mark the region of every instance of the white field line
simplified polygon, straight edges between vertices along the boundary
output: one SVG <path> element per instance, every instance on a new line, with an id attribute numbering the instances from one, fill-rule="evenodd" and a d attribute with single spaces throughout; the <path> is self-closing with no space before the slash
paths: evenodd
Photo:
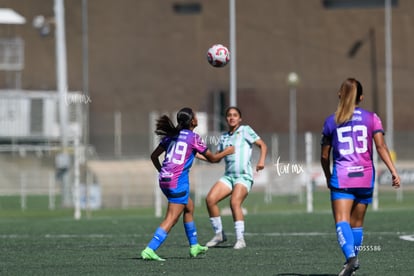
<path id="1" fill-rule="evenodd" d="M 151 235 L 151 233 L 147 234 L 84 234 L 47 234 L 43 235 L 21 234 L 0 234 L 0 239 L 23 239 L 37 237 L 37 238 L 54 239 L 88 238 L 95 239 L 101 239 L 119 237 L 131 237 L 135 238 L 144 237 Z M 254 233 L 248 232 L 244 234 L 247 236 L 279 236 L 283 237 L 292 236 L 333 236 L 337 234 L 333 231 L 328 233 L 326 232 L 282 232 L 260 233 Z M 409 241 L 414 241 L 414 236 L 412 233 L 398 232 L 365 232 L 364 235 L 369 236 L 384 236 L 382 235 L 391 236 L 399 236 L 401 239 Z M 226 234 L 230 236 L 235 235 L 230 233 Z"/>
<path id="2" fill-rule="evenodd" d="M 408 241 L 414 242 L 414 235 L 403 235 L 399 237 L 401 238 L 400 239 Z"/>

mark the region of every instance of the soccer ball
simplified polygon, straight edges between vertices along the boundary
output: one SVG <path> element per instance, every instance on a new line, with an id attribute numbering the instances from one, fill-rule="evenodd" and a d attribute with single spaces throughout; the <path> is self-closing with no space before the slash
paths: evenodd
<path id="1" fill-rule="evenodd" d="M 228 49 L 224 46 L 220 44 L 216 44 L 212 46 L 208 49 L 207 55 L 207 59 L 210 64 L 215 67 L 224 67 L 230 60 L 230 53 Z"/>

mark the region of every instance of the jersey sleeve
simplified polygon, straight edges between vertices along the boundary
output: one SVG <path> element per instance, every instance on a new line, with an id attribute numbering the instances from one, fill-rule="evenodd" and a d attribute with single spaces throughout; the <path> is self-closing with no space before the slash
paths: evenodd
<path id="1" fill-rule="evenodd" d="M 381 120 L 377 114 L 375 112 L 373 115 L 373 134 L 377 133 L 379 132 L 384 133 L 384 131 Z"/>
<path id="2" fill-rule="evenodd" d="M 333 121 L 332 116 L 331 116 L 327 118 L 324 123 L 321 136 L 321 145 L 324 146 L 331 145 L 332 143 L 332 128 L 331 126 Z"/>
<path id="3" fill-rule="evenodd" d="M 249 126 L 246 125 L 244 129 L 244 136 L 247 142 L 251 144 L 252 144 L 258 140 L 260 139 L 259 135 Z"/>
<path id="4" fill-rule="evenodd" d="M 208 148 L 206 144 L 198 134 L 194 133 L 194 137 L 193 142 L 194 140 L 193 148 L 198 152 L 202 154 L 204 154 L 207 150 Z"/>

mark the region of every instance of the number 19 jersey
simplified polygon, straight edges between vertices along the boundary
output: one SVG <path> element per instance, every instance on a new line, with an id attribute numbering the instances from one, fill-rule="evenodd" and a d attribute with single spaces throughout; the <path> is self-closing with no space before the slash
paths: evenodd
<path id="1" fill-rule="evenodd" d="M 376 114 L 357 107 L 354 111 L 352 119 L 340 125 L 336 124 L 334 114 L 328 117 L 324 124 L 322 134 L 322 145 L 328 145 L 332 146 L 333 162 L 333 169 L 330 183 L 331 187 L 343 189 L 350 188 L 373 188 L 375 177 L 372 156 L 373 145 L 372 140 L 375 133 L 379 132 L 384 133 L 381 120 Z"/>

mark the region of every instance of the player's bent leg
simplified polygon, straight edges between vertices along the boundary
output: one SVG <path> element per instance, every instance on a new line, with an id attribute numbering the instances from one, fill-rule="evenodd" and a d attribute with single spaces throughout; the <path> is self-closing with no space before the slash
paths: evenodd
<path id="1" fill-rule="evenodd" d="M 195 220 L 193 219 L 194 213 L 194 203 L 192 199 L 190 198 L 188 198 L 188 202 L 185 206 L 184 208 L 183 221 L 184 223 L 189 222 Z"/>
<path id="2" fill-rule="evenodd" d="M 167 206 L 167 211 L 164 219 L 159 226 L 166 230 L 168 233 L 171 229 L 177 222 L 184 210 L 185 206 L 184 204 L 180 204 L 174 203 L 169 202 Z"/>
<path id="3" fill-rule="evenodd" d="M 205 245 L 208 247 L 212 247 L 216 246 L 221 243 L 222 243 L 228 240 L 223 230 L 219 207 L 217 205 L 220 201 L 229 196 L 233 192 L 228 185 L 218 180 L 214 185 L 209 192 L 206 198 L 206 204 L 210 219 L 210 222 L 212 226 L 213 230 L 215 234 L 213 238 Z"/>
<path id="4" fill-rule="evenodd" d="M 233 219 L 235 222 L 238 221 L 243 221 L 244 217 L 242 209 L 242 204 L 246 198 L 248 194 L 248 191 L 246 187 L 242 184 L 236 184 L 233 190 L 230 202 L 230 206 L 232 211 Z"/>
<path id="5" fill-rule="evenodd" d="M 217 181 L 213 186 L 207 195 L 205 200 L 207 209 L 208 212 L 210 217 L 217 217 L 220 215 L 220 211 L 218 205 L 219 202 L 230 195 L 232 192 L 231 188 L 229 187 L 224 183 L 220 181 Z"/>
<path id="6" fill-rule="evenodd" d="M 231 201 L 230 203 L 234 222 L 234 226 L 236 235 L 236 242 L 233 248 L 236 249 L 242 249 L 246 247 L 246 243 L 244 237 L 245 227 L 243 210 L 242 209 L 242 204 L 248 195 L 248 191 L 247 187 L 243 184 L 236 184 L 233 190 Z"/>

